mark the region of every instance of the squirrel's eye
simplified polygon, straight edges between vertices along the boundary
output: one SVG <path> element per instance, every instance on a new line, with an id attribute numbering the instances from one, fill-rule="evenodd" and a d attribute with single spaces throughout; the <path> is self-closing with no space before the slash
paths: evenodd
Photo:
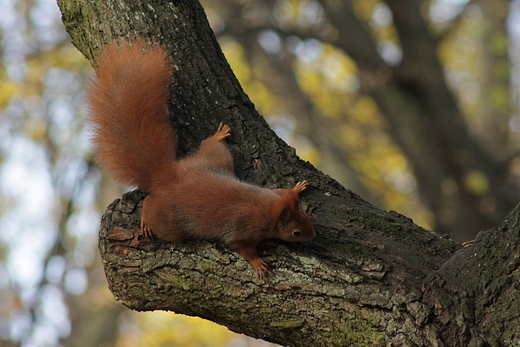
<path id="1" fill-rule="evenodd" d="M 299 230 L 294 230 L 292 234 L 294 235 L 292 236 L 298 237 L 302 235 L 302 232 Z"/>

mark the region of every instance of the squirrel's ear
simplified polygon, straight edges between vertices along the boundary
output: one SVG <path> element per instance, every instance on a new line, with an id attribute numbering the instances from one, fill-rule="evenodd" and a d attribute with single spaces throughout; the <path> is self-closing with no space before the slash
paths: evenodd
<path id="1" fill-rule="evenodd" d="M 286 227 L 289 221 L 290 214 L 288 209 L 286 208 L 284 208 L 280 214 L 278 221 L 279 227 Z"/>

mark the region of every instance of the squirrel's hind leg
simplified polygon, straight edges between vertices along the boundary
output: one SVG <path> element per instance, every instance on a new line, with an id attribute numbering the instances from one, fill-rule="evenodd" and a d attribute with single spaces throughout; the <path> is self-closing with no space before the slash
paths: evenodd
<path id="1" fill-rule="evenodd" d="M 228 125 L 224 124 L 221 122 L 218 127 L 217 132 L 212 136 L 218 141 L 222 141 L 227 138 L 231 136 L 231 129 Z"/>
<path id="2" fill-rule="evenodd" d="M 174 242 L 179 242 L 185 239 L 186 235 L 178 228 L 175 222 L 175 216 L 173 210 L 170 205 L 165 204 L 161 198 L 155 195 L 151 195 L 146 197 L 143 203 L 141 222 L 141 226 L 143 234 L 146 238 L 153 239 L 158 238 L 165 241 Z"/>
<path id="3" fill-rule="evenodd" d="M 231 130 L 229 126 L 222 123 L 220 123 L 215 134 L 202 141 L 201 145 L 194 155 L 203 160 L 201 165 L 207 170 L 225 172 L 223 173 L 234 175 L 234 169 L 233 158 L 229 149 L 224 141 L 231 136 Z"/>

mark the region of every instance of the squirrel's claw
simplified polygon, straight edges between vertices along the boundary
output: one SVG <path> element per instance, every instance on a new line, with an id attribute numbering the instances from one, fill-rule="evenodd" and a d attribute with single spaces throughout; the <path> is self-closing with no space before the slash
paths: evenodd
<path id="1" fill-rule="evenodd" d="M 304 181 L 298 182 L 293 189 L 298 195 L 300 193 L 307 188 L 308 184 L 308 183 L 305 179 Z"/>
<path id="2" fill-rule="evenodd" d="M 255 269 L 256 273 L 258 277 L 262 276 L 263 277 L 265 281 L 267 281 L 269 276 L 274 274 L 270 271 L 268 264 L 260 258 L 259 258 L 252 262 L 252 264 Z"/>
<path id="3" fill-rule="evenodd" d="M 141 228 L 144 236 L 149 239 L 154 240 L 154 236 L 151 229 L 149 225 L 142 221 L 141 222 Z"/>
<path id="4" fill-rule="evenodd" d="M 231 129 L 228 125 L 224 124 L 221 122 L 218 127 L 217 131 L 214 136 L 217 139 L 215 140 L 221 141 L 231 136 Z"/>

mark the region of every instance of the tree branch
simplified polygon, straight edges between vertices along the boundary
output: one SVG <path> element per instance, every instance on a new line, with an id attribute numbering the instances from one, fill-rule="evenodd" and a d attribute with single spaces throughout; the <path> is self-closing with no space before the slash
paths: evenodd
<path id="1" fill-rule="evenodd" d="M 273 241 L 264 244 L 260 249 L 273 269 L 274 275 L 268 283 L 257 277 L 252 267 L 239 255 L 217 244 L 192 241 L 174 245 L 148 241 L 143 238 L 139 227 L 142 193 L 136 191 L 113 203 L 103 218 L 99 245 L 110 289 L 123 304 L 135 310 L 170 310 L 180 313 L 199 316 L 226 326 L 235 331 L 282 344 L 305 346 L 357 345 L 365 340 L 380 345 L 389 336 L 383 327 L 392 321 L 397 325 L 406 327 L 403 332 L 409 339 L 419 332 L 409 320 L 423 324 L 426 318 L 416 307 L 424 307 L 420 301 L 423 282 L 432 269 L 438 268 L 457 247 L 454 243 L 416 226 L 408 219 L 395 213 L 389 214 L 350 198 L 330 197 L 322 200 L 312 191 L 309 198 L 313 201 L 313 222 L 320 239 L 303 247 Z M 428 338 L 423 334 L 417 341 Z"/>

